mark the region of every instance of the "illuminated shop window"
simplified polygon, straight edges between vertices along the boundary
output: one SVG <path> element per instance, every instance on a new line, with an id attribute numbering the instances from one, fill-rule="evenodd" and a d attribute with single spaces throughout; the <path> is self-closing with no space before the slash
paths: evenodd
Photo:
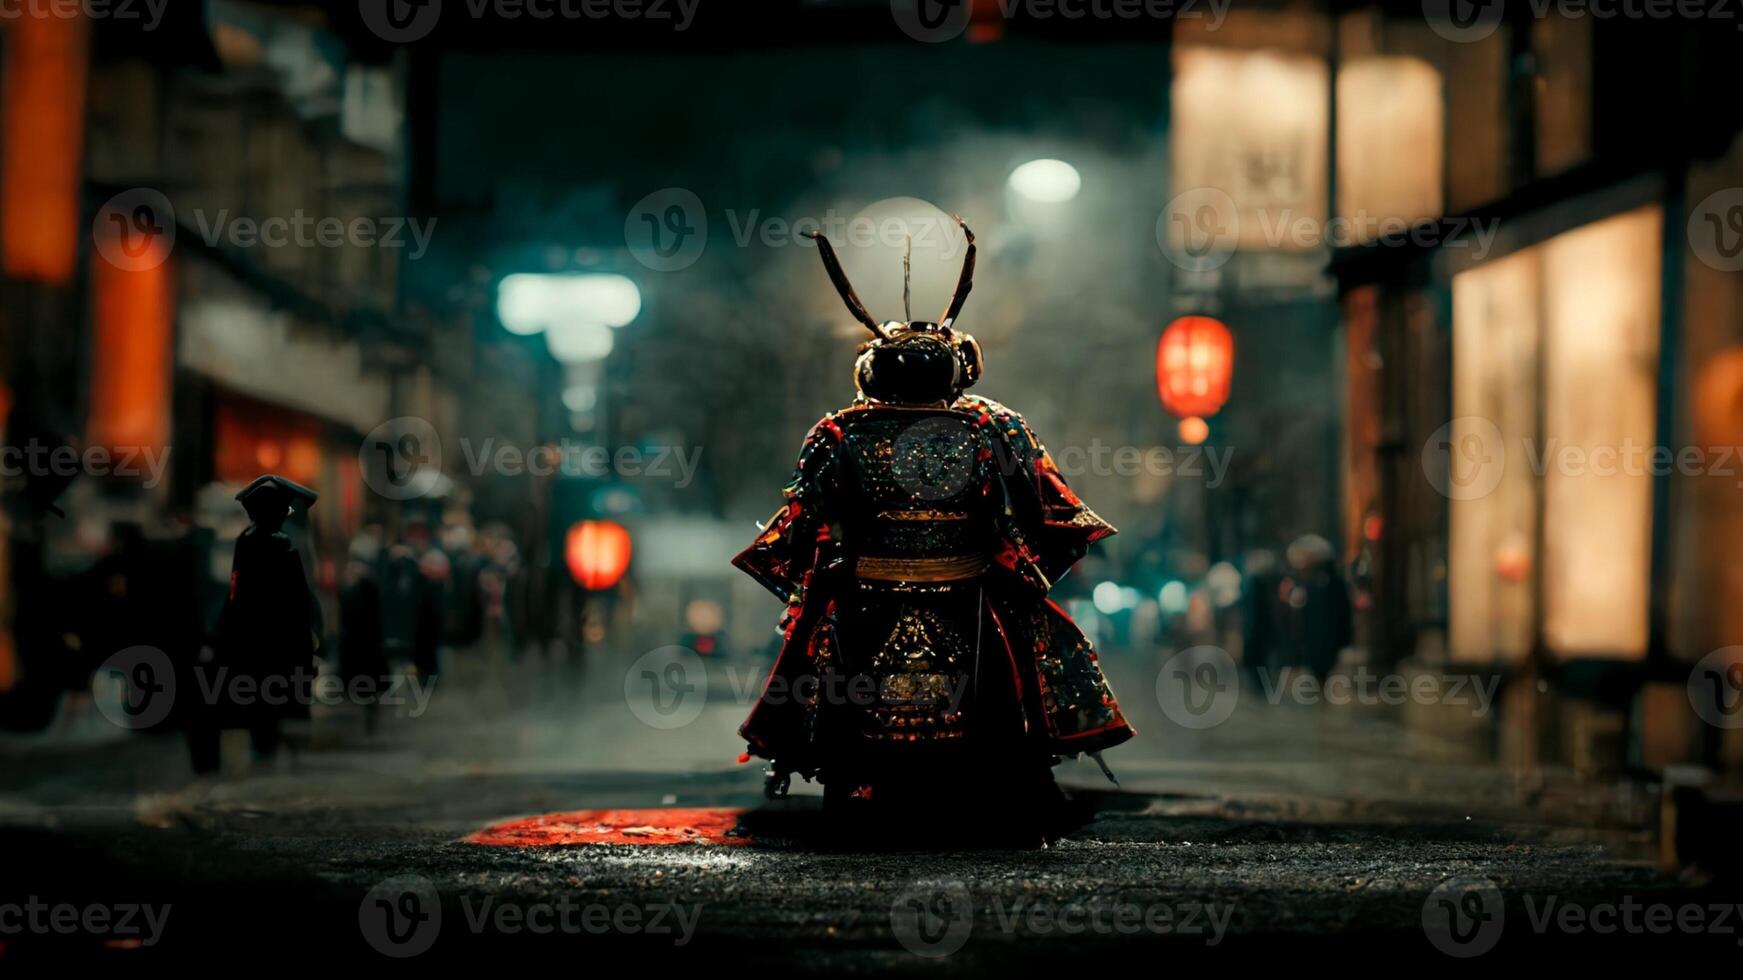
<path id="1" fill-rule="evenodd" d="M 1453 422 L 1448 433 L 1450 517 L 1448 588 L 1451 601 L 1450 646 L 1454 660 L 1517 662 L 1530 652 L 1534 617 L 1531 576 L 1535 568 L 1536 489 L 1527 448 L 1535 437 L 1542 259 L 1537 249 L 1522 251 L 1456 276 L 1453 285 L 1454 314 L 1452 396 Z"/>
<path id="2" fill-rule="evenodd" d="M 1328 121 L 1328 72 L 1323 58 L 1265 50 L 1232 50 L 1198 46 L 1177 47 L 1174 56 L 1172 160 L 1172 197 L 1212 187 L 1232 199 L 1240 249 L 1308 250 L 1320 246 L 1326 214 L 1326 168 Z"/>
<path id="3" fill-rule="evenodd" d="M 1556 655 L 1642 657 L 1646 646 L 1652 476 L 1636 452 L 1650 452 L 1654 436 L 1660 297 L 1661 212 L 1652 206 L 1558 236 L 1543 246 L 1546 335 L 1545 443 L 1556 439 L 1555 455 L 1566 463 L 1549 465 L 1545 476 L 1544 637 Z"/>
<path id="4" fill-rule="evenodd" d="M 1449 453 L 1451 650 L 1455 660 L 1518 661 L 1528 653 L 1537 621 L 1547 650 L 1555 657 L 1642 658 L 1646 644 L 1660 277 L 1661 212 L 1655 205 L 1597 222 L 1454 277 L 1453 422 L 1447 435 Z M 1542 553 L 1535 530 L 1541 492 Z M 1541 589 L 1542 612 L 1533 608 L 1534 587 Z"/>
<path id="5" fill-rule="evenodd" d="M 1366 57 L 1341 65 L 1337 82 L 1338 117 L 1337 174 L 1338 214 L 1348 222 L 1353 242 L 1400 234 L 1412 224 L 1441 215 L 1444 117 L 1441 76 L 1429 63 L 1413 57 Z"/>

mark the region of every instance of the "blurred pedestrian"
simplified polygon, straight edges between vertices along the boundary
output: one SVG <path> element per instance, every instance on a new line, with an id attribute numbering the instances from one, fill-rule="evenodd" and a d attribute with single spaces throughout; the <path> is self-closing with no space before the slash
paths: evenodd
<path id="1" fill-rule="evenodd" d="M 185 521 L 172 518 L 148 536 L 144 527 L 136 522 L 117 522 L 112 528 L 113 551 L 96 566 L 109 611 L 99 616 L 93 656 L 106 657 L 128 647 L 147 646 L 165 653 L 173 673 L 173 691 L 197 693 L 202 652 L 206 638 L 199 593 L 203 556 Z M 201 699 L 184 694 L 171 700 L 172 712 L 155 727 L 161 730 L 184 731 L 196 771 L 203 771 L 201 734 L 209 719 Z"/>
<path id="2" fill-rule="evenodd" d="M 0 526 L 4 563 L 0 584 L 7 586 L 0 598 L 0 638 L 9 642 L 7 679 L 0 686 L 0 731 L 37 731 L 49 726 L 56 716 L 63 692 L 76 686 L 74 658 L 66 638 L 78 635 L 73 627 L 89 613 L 69 588 L 49 573 L 47 555 L 50 530 L 48 523 L 66 517 L 57 501 L 75 477 L 71 472 L 47 472 L 6 479 L 4 497 L 0 501 Z M 7 445 L 23 445 L 34 439 L 55 447 L 71 444 L 53 430 L 37 427 L 22 409 L 6 421 Z"/>
<path id="3" fill-rule="evenodd" d="M 481 645 L 486 658 L 494 667 L 515 654 L 523 626 L 526 585 L 517 547 L 508 526 L 490 522 L 483 527 L 476 540 L 481 562 L 477 573 L 481 624 Z"/>
<path id="4" fill-rule="evenodd" d="M 483 606 L 478 576 L 488 560 L 481 550 L 479 537 L 469 523 L 455 522 L 444 526 L 441 536 L 441 550 L 447 559 L 450 570 L 445 607 L 444 633 L 447 645 L 456 650 L 468 650 L 480 641 L 483 629 Z"/>
<path id="5" fill-rule="evenodd" d="M 377 691 L 387 682 L 388 666 L 383 645 L 381 589 L 376 579 L 376 563 L 379 556 L 379 542 L 360 534 L 351 544 L 345 575 L 345 583 L 339 592 L 339 668 L 348 692 L 358 689 L 357 685 L 367 684 Z M 369 697 L 363 705 L 366 732 L 373 735 L 378 727 L 379 698 Z"/>
<path id="6" fill-rule="evenodd" d="M 1284 665 L 1287 651 L 1282 591 L 1284 579 L 1275 553 L 1265 549 L 1253 549 L 1246 554 L 1242 599 L 1242 665 L 1256 679 L 1268 677 L 1274 678 Z"/>
<path id="7" fill-rule="evenodd" d="M 390 548 L 382 569 L 381 594 L 382 599 L 384 648 L 390 661 L 410 663 L 421 676 L 434 677 L 438 670 L 439 650 L 443 634 L 443 582 L 436 577 L 436 562 L 425 562 L 432 549 L 428 522 L 418 515 L 407 520 L 401 540 Z"/>
<path id="8" fill-rule="evenodd" d="M 1286 554 L 1289 570 L 1287 588 L 1290 637 L 1295 665 L 1309 671 L 1322 683 L 1335 666 L 1341 651 L 1350 644 L 1352 637 L 1352 617 L 1349 591 L 1333 546 L 1322 536 L 1308 534 L 1289 544 Z"/>

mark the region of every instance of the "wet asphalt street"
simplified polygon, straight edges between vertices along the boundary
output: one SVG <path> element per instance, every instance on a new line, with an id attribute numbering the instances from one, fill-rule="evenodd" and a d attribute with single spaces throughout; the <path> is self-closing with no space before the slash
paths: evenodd
<path id="1" fill-rule="evenodd" d="M 493 963 L 550 951 L 581 970 L 616 962 L 702 968 L 782 966 L 808 973 L 1056 973 L 1088 958 L 1150 969 L 1323 958 L 1335 967 L 1438 970 L 1501 962 L 1515 954 L 1598 962 L 1631 955 L 1743 955 L 1737 883 L 1660 871 L 1652 859 L 1653 796 L 1636 786 L 1538 778 L 1528 785 L 1486 766 L 1426 761 L 1388 747 L 1405 744 L 1373 720 L 1260 707 L 1214 732 L 1138 744 L 1112 758 L 1124 785 L 1116 791 L 1082 763 L 1061 770 L 1097 812 L 1091 824 L 1047 850 L 864 854 L 821 838 L 816 795 L 765 805 L 756 768 L 731 764 L 733 704 L 714 705 L 683 732 L 638 727 L 604 694 L 559 724 L 510 690 L 496 706 L 472 696 L 443 716 L 396 720 L 370 739 L 341 719 L 317 726 L 310 745 L 271 771 L 192 781 L 175 736 L 105 738 L 99 729 L 66 726 L 60 736 L 0 742 L 0 967 L 24 967 L 71 955 L 115 962 L 326 963 Z M 507 819 L 582 809 L 743 808 L 735 833 L 681 845 L 485 846 L 465 838 Z M 1346 750 L 1352 738 L 1371 749 L 1358 760 Z"/>

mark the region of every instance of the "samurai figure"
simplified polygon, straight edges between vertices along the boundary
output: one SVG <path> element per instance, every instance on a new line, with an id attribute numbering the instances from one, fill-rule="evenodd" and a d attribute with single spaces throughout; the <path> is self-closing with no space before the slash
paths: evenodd
<path id="1" fill-rule="evenodd" d="M 308 719 L 315 658 L 323 639 L 321 609 L 307 582 L 301 555 L 284 527 L 291 514 L 306 512 L 318 498 L 315 491 L 276 475 L 262 475 L 236 496 L 252 522 L 236 541 L 228 594 L 218 622 L 214 666 L 223 670 L 226 681 L 243 680 L 241 688 L 226 682 L 225 691 L 240 693 L 216 704 L 215 728 L 248 728 L 256 760 L 271 761 L 280 745 L 282 721 Z M 196 771 L 217 768 L 216 731 L 209 731 L 207 746 L 194 748 Z"/>
<path id="2" fill-rule="evenodd" d="M 903 845 L 960 837 L 966 842 L 1019 846 L 1043 844 L 1082 823 L 1080 812 L 1059 790 L 1050 771 L 1063 757 L 1099 753 L 1134 735 L 1105 680 L 1090 642 L 1047 593 L 1093 543 L 1115 532 L 1074 494 L 1021 416 L 997 402 L 964 393 L 983 373 L 982 349 L 954 325 L 973 284 L 975 236 L 963 225 L 968 250 L 951 303 L 938 321 L 877 321 L 858 299 L 827 238 L 812 234 L 830 278 L 852 315 L 873 334 L 855 360 L 855 401 L 818 422 L 805 439 L 784 504 L 734 563 L 786 602 L 781 647 L 764 689 L 740 731 L 750 754 L 770 760 L 769 795 L 784 795 L 793 773 L 823 783 L 826 821 L 834 831 Z"/>

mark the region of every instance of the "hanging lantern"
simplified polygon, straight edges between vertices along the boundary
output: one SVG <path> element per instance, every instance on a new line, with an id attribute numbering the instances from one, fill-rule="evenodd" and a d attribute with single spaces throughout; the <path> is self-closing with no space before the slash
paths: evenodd
<path id="1" fill-rule="evenodd" d="M 632 552 L 631 536 L 625 527 L 611 521 L 586 519 L 571 526 L 566 535 L 565 556 L 568 569 L 577 584 L 591 591 L 602 591 L 615 586 L 622 578 L 628 567 Z"/>
<path id="2" fill-rule="evenodd" d="M 1187 316 L 1175 320 L 1163 332 L 1158 345 L 1156 367 L 1158 392 L 1163 406 L 1174 415 L 1184 418 L 1210 416 L 1220 410 L 1228 399 L 1232 369 L 1233 351 L 1232 334 L 1223 323 L 1206 316 Z"/>

